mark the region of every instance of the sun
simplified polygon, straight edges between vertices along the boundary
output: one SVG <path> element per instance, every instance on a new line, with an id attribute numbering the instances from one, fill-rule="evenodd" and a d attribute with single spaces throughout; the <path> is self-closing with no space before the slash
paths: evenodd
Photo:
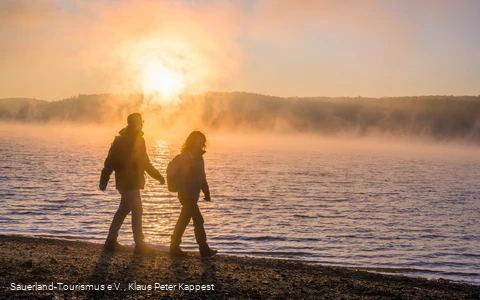
<path id="1" fill-rule="evenodd" d="M 142 83 L 143 89 L 145 94 L 157 93 L 161 96 L 165 98 L 170 98 L 178 96 L 186 86 L 184 76 L 180 73 L 170 69 L 163 64 L 159 61 L 151 61 L 146 63 L 143 69 L 142 76 Z"/>

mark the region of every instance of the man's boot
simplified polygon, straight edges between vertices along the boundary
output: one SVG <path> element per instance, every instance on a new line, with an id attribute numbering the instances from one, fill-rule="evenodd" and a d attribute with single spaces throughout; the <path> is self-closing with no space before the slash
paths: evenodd
<path id="1" fill-rule="evenodd" d="M 201 257 L 210 257 L 215 255 L 219 252 L 216 250 L 212 249 L 207 245 L 209 244 L 206 244 L 199 247 Z"/>
<path id="2" fill-rule="evenodd" d="M 150 255 L 155 253 L 155 249 L 149 246 L 144 242 L 142 242 L 135 245 L 134 253 L 142 255 Z"/>
<path id="3" fill-rule="evenodd" d="M 107 239 L 104 245 L 104 250 L 110 252 L 122 252 L 126 251 L 126 247 L 118 243 L 117 240 L 109 240 Z"/>

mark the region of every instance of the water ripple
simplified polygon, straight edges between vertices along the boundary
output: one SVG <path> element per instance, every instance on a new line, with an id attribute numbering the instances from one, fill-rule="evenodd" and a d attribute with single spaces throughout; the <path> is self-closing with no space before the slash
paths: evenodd
<path id="1" fill-rule="evenodd" d="M 294 259 L 325 264 L 370 269 L 387 273 L 398 273 L 465 281 L 480 284 L 480 229 L 477 225 L 480 215 L 480 180 L 480 161 L 478 157 L 444 158 L 374 152 L 330 151 L 321 149 L 292 152 L 280 150 L 240 149 L 211 147 L 205 158 L 207 173 L 212 193 L 212 202 L 199 201 L 210 243 L 224 253 Z M 4 132 L 0 136 L 0 181 L 0 232 L 99 242 L 104 242 L 111 220 L 119 204 L 120 195 L 114 189 L 113 175 L 106 193 L 97 190 L 100 171 L 111 140 L 99 145 L 86 138 L 53 141 L 32 136 L 11 138 Z M 144 230 L 147 241 L 159 246 L 167 246 L 181 207 L 175 196 L 149 177 L 143 194 Z M 178 146 L 162 141 L 151 141 L 149 152 L 152 161 L 164 173 L 165 165 L 176 153 Z M 126 218 L 118 240 L 128 245 L 133 244 L 130 217 Z M 183 238 L 185 249 L 197 249 L 191 224 Z"/>

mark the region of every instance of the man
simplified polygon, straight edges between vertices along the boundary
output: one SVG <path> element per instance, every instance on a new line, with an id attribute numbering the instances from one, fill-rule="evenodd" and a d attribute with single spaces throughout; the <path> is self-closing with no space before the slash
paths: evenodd
<path id="1" fill-rule="evenodd" d="M 146 148 L 142 130 L 143 126 L 143 121 L 140 113 L 133 113 L 127 117 L 128 126 L 119 132 L 120 135 L 116 137 L 111 146 L 102 171 L 99 186 L 100 190 L 105 191 L 112 172 L 115 171 L 115 178 L 116 188 L 121 195 L 121 201 L 118 209 L 112 221 L 104 247 L 108 251 L 122 251 L 126 248 L 119 244 L 117 240 L 119 230 L 123 223 L 126 216 L 132 211 L 132 227 L 135 244 L 135 253 L 144 254 L 149 254 L 155 251 L 145 243 L 142 228 L 142 204 L 140 194 L 140 189 L 144 189 L 145 181 L 144 174 L 145 170 L 152 177 L 160 182 L 160 184 L 164 184 L 165 180 L 158 170 L 153 167 L 146 152 Z"/>

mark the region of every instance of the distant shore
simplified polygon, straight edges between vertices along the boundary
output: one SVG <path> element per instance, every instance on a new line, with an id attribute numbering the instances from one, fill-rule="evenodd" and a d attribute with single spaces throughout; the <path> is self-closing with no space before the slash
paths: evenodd
<path id="1" fill-rule="evenodd" d="M 170 258 L 167 252 L 158 250 L 155 255 L 145 257 L 133 254 L 133 248 L 123 253 L 112 254 L 103 252 L 102 245 L 93 243 L 17 236 L 0 235 L 0 298 L 17 299 L 31 298 L 108 299 L 133 297 L 137 298 L 188 299 L 264 299 L 272 298 L 311 299 L 356 299 L 360 298 L 385 299 L 480 299 L 480 286 L 454 283 L 443 280 L 434 281 L 418 278 L 385 275 L 338 267 L 314 266 L 291 261 L 219 255 L 211 258 L 203 259 L 196 253 L 190 253 L 188 258 Z"/>

